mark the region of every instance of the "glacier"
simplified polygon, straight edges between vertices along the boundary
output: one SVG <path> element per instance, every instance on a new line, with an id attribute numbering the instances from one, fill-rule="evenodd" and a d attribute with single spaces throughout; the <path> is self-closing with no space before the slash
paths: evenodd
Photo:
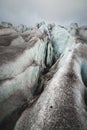
<path id="1" fill-rule="evenodd" d="M 20 25 L 16 27 L 11 24 L 12 23 L 2 22 L 0 25 L 0 130 L 87 130 L 87 26 L 80 26 L 76 23 L 72 23 L 66 27 L 59 25 L 51 24 L 47 24 L 44 22 L 39 23 L 33 27 L 27 27 L 24 25 Z"/>

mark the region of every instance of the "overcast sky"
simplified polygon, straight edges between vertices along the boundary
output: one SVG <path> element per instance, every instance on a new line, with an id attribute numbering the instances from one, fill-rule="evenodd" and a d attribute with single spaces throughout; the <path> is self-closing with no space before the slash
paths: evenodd
<path id="1" fill-rule="evenodd" d="M 25 24 L 29 26 L 34 25 L 36 23 L 44 20 L 50 23 L 51 22 L 53 22 L 64 25 L 73 22 L 78 22 L 80 24 L 87 24 L 87 0 L 0 0 L 0 21 L 5 21 L 12 22 L 12 23 L 17 25 L 20 24 Z"/>

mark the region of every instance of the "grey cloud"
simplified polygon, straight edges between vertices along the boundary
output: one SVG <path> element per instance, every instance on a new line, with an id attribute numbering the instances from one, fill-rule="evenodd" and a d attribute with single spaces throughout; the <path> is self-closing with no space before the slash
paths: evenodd
<path id="1" fill-rule="evenodd" d="M 82 24 L 83 23 L 87 23 L 87 19 L 84 17 L 87 17 L 87 13 L 86 15 L 87 9 L 86 10 L 87 4 L 87 0 L 1 0 L 0 3 L 0 21 L 5 20 L 10 21 L 16 24 L 23 23 L 28 25 L 32 25 L 40 21 L 45 19 L 46 21 L 51 22 L 49 21 L 61 23 L 64 24 L 70 22 L 78 22 Z M 84 18 L 85 20 L 85 21 L 83 20 Z"/>

